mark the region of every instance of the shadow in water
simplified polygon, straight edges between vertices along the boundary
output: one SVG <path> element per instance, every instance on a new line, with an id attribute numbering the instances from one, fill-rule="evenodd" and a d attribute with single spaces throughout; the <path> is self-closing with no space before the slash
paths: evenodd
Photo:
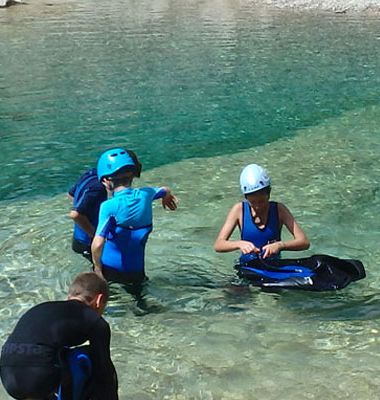
<path id="1" fill-rule="evenodd" d="M 361 294 L 357 295 L 354 291 L 349 292 L 345 290 L 341 291 L 311 293 L 309 292 L 284 290 L 276 299 L 279 305 L 293 311 L 304 318 L 312 320 L 338 320 L 342 321 L 349 320 L 372 320 L 380 318 L 380 295 L 376 293 L 363 295 Z"/>

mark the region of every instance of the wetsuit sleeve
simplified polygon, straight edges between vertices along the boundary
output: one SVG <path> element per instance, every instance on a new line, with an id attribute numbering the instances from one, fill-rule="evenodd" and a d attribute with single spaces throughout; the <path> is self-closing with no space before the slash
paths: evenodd
<path id="1" fill-rule="evenodd" d="M 71 197 L 74 197 L 77 186 L 77 183 L 75 184 L 70 188 L 68 192 Z"/>
<path id="2" fill-rule="evenodd" d="M 100 318 L 93 327 L 90 337 L 90 349 L 91 359 L 93 363 L 92 384 L 92 390 L 91 399 L 98 400 L 118 400 L 118 388 L 116 371 L 111 359 L 110 350 L 110 342 L 111 334 L 109 324 L 102 318 Z"/>
<path id="3" fill-rule="evenodd" d="M 115 223 L 115 219 L 108 202 L 107 201 L 103 203 L 102 203 L 100 207 L 99 215 L 99 219 L 96 231 L 95 236 L 107 237 L 108 232 L 110 231 L 112 227 Z"/>
<path id="4" fill-rule="evenodd" d="M 162 198 L 167 194 L 166 188 L 162 187 L 144 187 L 139 189 L 140 191 L 145 193 L 147 199 L 151 198 L 151 201 Z"/>
<path id="5" fill-rule="evenodd" d="M 154 191 L 154 195 L 152 199 L 154 200 L 159 199 L 164 197 L 167 193 L 166 189 L 161 187 L 162 188 L 152 188 Z"/>
<path id="6" fill-rule="evenodd" d="M 81 196 L 77 199 L 75 199 L 72 209 L 82 214 L 86 214 L 92 207 L 97 207 L 101 201 L 102 194 L 100 191 L 86 190 L 85 190 Z"/>

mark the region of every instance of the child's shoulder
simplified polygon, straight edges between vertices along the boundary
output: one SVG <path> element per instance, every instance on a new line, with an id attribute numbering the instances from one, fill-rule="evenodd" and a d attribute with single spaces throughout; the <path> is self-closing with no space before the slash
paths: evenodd
<path id="1" fill-rule="evenodd" d="M 244 201 L 240 201 L 240 202 L 235 203 L 232 207 L 230 211 L 232 213 L 241 213 L 243 208 Z"/>
<path id="2" fill-rule="evenodd" d="M 159 187 L 143 186 L 145 187 L 141 187 L 134 189 L 134 190 L 138 191 L 135 193 L 139 193 L 140 196 L 144 196 L 155 197 L 162 189 L 163 188 Z"/>
<path id="3" fill-rule="evenodd" d="M 159 187 L 145 186 L 141 187 L 140 187 L 133 189 L 135 190 L 149 192 L 156 191 L 160 189 Z"/>

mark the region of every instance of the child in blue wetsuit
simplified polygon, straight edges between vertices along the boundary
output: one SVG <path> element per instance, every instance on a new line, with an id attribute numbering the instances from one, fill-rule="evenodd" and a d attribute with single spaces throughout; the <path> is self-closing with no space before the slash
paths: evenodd
<path id="1" fill-rule="evenodd" d="M 245 200 L 234 205 L 230 211 L 213 247 L 218 252 L 226 252 L 240 250 L 242 254 L 241 260 L 247 261 L 252 258 L 277 258 L 282 250 L 303 250 L 308 249 L 310 244 L 304 232 L 298 224 L 292 214 L 284 204 L 270 201 L 271 181 L 267 173 L 260 165 L 250 164 L 244 168 L 240 176 L 240 182 L 241 190 L 245 197 Z M 281 241 L 281 231 L 284 224 L 294 238 L 286 241 Z M 229 240 L 232 233 L 238 225 L 241 232 L 241 240 Z"/>
<path id="2" fill-rule="evenodd" d="M 98 181 L 97 172 L 95 168 L 91 168 L 79 177 L 78 181 L 70 188 L 68 195 L 72 202 L 72 208 L 68 216 L 75 222 L 72 243 L 72 249 L 77 253 L 81 254 L 92 262 L 91 251 L 91 244 L 98 222 L 98 216 L 101 203 L 107 199 L 107 193 L 106 188 Z"/>
<path id="3" fill-rule="evenodd" d="M 139 178 L 141 171 L 141 165 L 133 152 L 118 148 L 114 148 L 103 153 L 99 159 L 97 169 L 98 177 L 107 190 L 113 193 L 113 197 L 101 204 L 99 215 L 99 221 L 91 247 L 93 257 L 94 271 L 108 280 L 124 283 L 142 282 L 145 277 L 144 258 L 145 246 L 152 228 L 152 202 L 157 199 L 162 199 L 163 206 L 172 210 L 177 209 L 176 198 L 171 193 L 170 189 L 166 187 L 146 187 L 135 189 L 131 187 L 134 176 Z"/>

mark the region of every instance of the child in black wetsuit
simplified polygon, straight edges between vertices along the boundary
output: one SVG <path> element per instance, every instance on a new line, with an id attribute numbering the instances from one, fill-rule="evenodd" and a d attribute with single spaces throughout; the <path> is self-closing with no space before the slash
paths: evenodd
<path id="1" fill-rule="evenodd" d="M 11 334 L 2 348 L 0 363 L 0 373 L 3 384 L 8 393 L 16 399 L 46 399 L 55 398 L 54 393 L 62 381 L 65 368 L 62 355 L 67 347 L 78 346 L 89 340 L 89 353 L 92 364 L 92 370 L 91 381 L 88 388 L 90 398 L 94 400 L 118 400 L 116 372 L 110 356 L 110 329 L 108 323 L 101 317 L 108 299 L 108 288 L 106 282 L 93 272 L 86 272 L 78 275 L 71 284 L 67 301 L 51 301 L 40 304 L 32 308 L 22 316 Z"/>

